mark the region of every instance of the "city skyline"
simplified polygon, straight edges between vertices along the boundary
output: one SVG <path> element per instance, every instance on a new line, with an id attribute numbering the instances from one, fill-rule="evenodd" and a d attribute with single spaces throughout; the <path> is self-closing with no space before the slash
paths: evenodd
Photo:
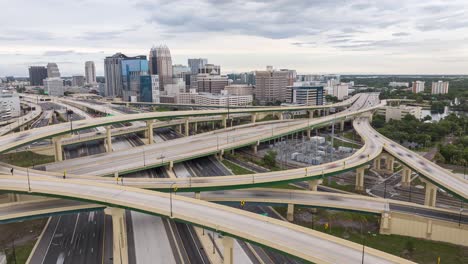
<path id="1" fill-rule="evenodd" d="M 159 1 L 119 1 L 95 3 L 87 0 L 68 3 L 49 0 L 44 2 L 26 1 L 9 3 L 0 21 L 7 26 L 0 28 L 0 75 L 28 76 L 28 66 L 45 65 L 49 62 L 56 62 L 65 77 L 83 73 L 84 61 L 96 61 L 96 75 L 104 76 L 104 58 L 118 52 L 131 56 L 147 54 L 152 45 L 166 44 L 171 51 L 174 64 L 187 64 L 187 58 L 205 58 L 223 66 L 223 73 L 261 70 L 267 65 L 295 69 L 299 73 L 386 74 L 466 74 L 468 67 L 468 23 L 464 15 L 468 10 L 468 4 L 464 1 L 452 1 L 448 3 L 437 1 L 395 3 L 391 1 L 379 1 L 379 3 L 330 1 L 298 1 L 291 5 L 283 1 L 232 2 L 198 1 L 182 5 L 177 1 L 166 3 Z M 21 12 L 27 19 L 19 20 L 14 18 Z M 48 12 L 55 15 L 50 17 L 41 15 Z M 128 18 L 122 20 L 122 13 Z"/>

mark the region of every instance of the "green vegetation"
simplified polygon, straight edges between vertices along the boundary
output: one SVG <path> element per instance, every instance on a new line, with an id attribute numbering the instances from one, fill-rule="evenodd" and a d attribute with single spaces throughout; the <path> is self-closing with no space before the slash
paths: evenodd
<path id="1" fill-rule="evenodd" d="M 335 181 L 331 180 L 329 185 L 328 183 L 328 179 L 324 179 L 322 185 L 336 189 L 349 192 L 356 192 L 355 189 L 356 188 L 352 185 L 343 185 L 339 184 Z"/>
<path id="2" fill-rule="evenodd" d="M 343 76 L 342 81 L 346 82 L 353 81 L 357 84 L 365 85 L 378 89 L 369 89 L 369 91 L 381 91 L 380 98 L 383 99 L 412 99 L 419 103 L 428 102 L 431 104 L 431 110 L 442 112 L 445 105 L 448 105 L 450 101 L 456 98 L 460 99 L 460 104 L 457 106 L 452 106 L 451 109 L 461 111 L 468 111 L 468 78 L 465 76 L 454 76 L 450 77 L 434 76 L 429 76 L 423 77 L 419 76 L 415 77 L 409 76 L 382 76 L 375 78 L 361 78 L 364 76 Z M 397 89 L 393 89 L 387 88 L 389 83 L 393 81 L 400 82 L 412 82 L 417 80 L 421 81 L 425 81 L 425 92 L 416 94 L 401 88 Z M 449 81 L 449 93 L 445 95 L 431 95 L 430 92 L 432 82 L 436 82 L 440 80 L 445 81 Z"/>
<path id="3" fill-rule="evenodd" d="M 3 154 L 0 155 L 0 160 L 9 164 L 22 167 L 30 167 L 34 165 L 38 165 L 48 163 L 54 162 L 55 160 L 54 156 L 45 155 L 37 154 L 31 151 L 21 151 L 23 152 L 18 152 Z"/>
<path id="4" fill-rule="evenodd" d="M 267 166 L 268 168 L 275 167 L 276 167 L 276 162 L 277 152 L 275 151 L 269 150 L 264 156 L 262 160 L 263 164 Z"/>
<path id="5" fill-rule="evenodd" d="M 375 116 L 373 120 L 372 125 L 381 133 L 387 137 L 400 143 L 407 141 L 417 143 L 421 147 L 428 147 L 438 145 L 441 154 L 436 156 L 438 161 L 440 162 L 458 165 L 464 165 L 468 159 L 468 138 L 466 135 L 466 127 L 468 123 L 468 117 L 464 116 L 457 117 L 455 114 L 451 114 L 442 120 L 436 123 L 425 123 L 410 115 L 405 116 L 402 120 L 391 120 L 386 124 L 383 116 Z"/>
<path id="6" fill-rule="evenodd" d="M 221 162 L 227 167 L 236 175 L 252 174 L 255 173 L 251 171 L 232 162 L 225 159 Z"/>
<path id="7" fill-rule="evenodd" d="M 35 244 L 35 241 L 31 241 L 23 245 L 15 246 L 15 248 L 14 253 L 12 248 L 9 248 L 9 249 L 5 251 L 7 259 L 7 263 L 13 263 L 22 264 L 26 263 L 27 260 Z"/>

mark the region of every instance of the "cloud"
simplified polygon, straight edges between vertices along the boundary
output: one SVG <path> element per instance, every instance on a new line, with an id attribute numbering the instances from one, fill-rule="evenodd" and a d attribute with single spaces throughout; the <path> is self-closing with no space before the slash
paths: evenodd
<path id="1" fill-rule="evenodd" d="M 395 32 L 397 33 L 393 33 L 392 36 L 400 37 L 401 36 L 409 36 L 410 34 L 406 32 Z"/>

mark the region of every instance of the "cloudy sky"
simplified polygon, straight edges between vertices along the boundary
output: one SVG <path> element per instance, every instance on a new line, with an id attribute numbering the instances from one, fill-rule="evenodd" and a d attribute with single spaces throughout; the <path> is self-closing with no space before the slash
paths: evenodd
<path id="1" fill-rule="evenodd" d="M 48 62 L 56 62 L 64 76 L 84 73 L 84 61 L 95 60 L 98 75 L 103 75 L 103 58 L 118 51 L 130 55 L 147 55 L 152 45 L 166 44 L 170 48 L 174 63 L 186 64 L 188 57 L 207 57 L 211 63 L 221 64 L 223 73 L 263 69 L 266 65 L 295 69 L 300 73 L 329 73 L 468 74 L 468 0 L 406 0 L 402 1 L 388 0 L 360 1 L 328 0 L 260 0 L 254 1 L 196 0 L 189 1 L 169 0 L 86 0 L 64 1 L 60 0 L 0 0 L 1 12 L 0 23 L 0 75 L 26 76 L 28 65 L 44 65 Z"/>

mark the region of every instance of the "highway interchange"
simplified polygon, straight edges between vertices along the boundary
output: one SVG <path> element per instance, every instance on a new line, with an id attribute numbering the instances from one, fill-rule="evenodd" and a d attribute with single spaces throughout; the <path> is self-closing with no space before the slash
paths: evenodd
<path id="1" fill-rule="evenodd" d="M 77 176 L 77 180 L 68 178 L 64 181 L 49 177 L 40 176 L 43 172 L 33 172 L 30 182 L 32 193 L 85 200 L 102 204 L 122 206 L 160 215 L 169 215 L 167 194 L 144 191 L 132 188 L 127 185 L 157 189 L 168 189 L 168 184 L 176 184 L 181 190 L 192 191 L 213 188 L 226 189 L 258 185 L 274 182 L 302 180 L 306 178 L 319 178 L 357 167 L 376 157 L 383 148 L 398 157 L 410 167 L 417 170 L 432 181 L 466 200 L 467 187 L 465 180 L 451 177 L 450 173 L 412 153 L 378 134 L 370 128 L 367 118 L 358 118 L 353 122 L 357 131 L 366 142 L 363 148 L 350 158 L 321 166 L 310 167 L 306 170 L 302 169 L 284 171 L 280 175 L 273 173 L 225 177 L 161 179 L 126 179 L 125 186 L 113 184 L 101 184 L 113 180 L 109 179 Z M 306 230 L 299 230 L 286 224 L 263 219 L 234 210 L 195 200 L 178 195 L 173 197 L 173 217 L 221 231 L 228 234 L 265 245 L 310 261 L 335 263 L 341 261 L 360 260 L 360 252 L 351 244 L 339 241 L 337 245 L 335 240 Z M 363 103 L 362 95 L 355 101 L 353 106 L 335 115 L 305 121 L 301 120 L 263 124 L 205 134 L 174 140 L 174 146 L 189 146 L 195 148 L 189 150 L 192 157 L 205 156 L 219 152 L 220 148 L 226 150 L 251 144 L 257 141 L 266 141 L 278 136 L 325 124 L 349 117 L 353 114 L 362 113 L 380 106 L 377 100 L 366 97 Z M 130 163 L 138 166 L 138 170 L 146 168 L 146 160 L 141 165 L 141 147 L 128 150 L 90 156 L 83 159 L 72 160 L 50 165 L 49 169 L 56 171 L 66 168 L 72 174 L 101 175 L 112 174 L 100 167 L 116 169 L 112 164 L 102 163 L 115 158 L 123 157 L 121 171 L 126 172 Z M 68 128 L 63 125 L 57 125 L 48 131 L 28 132 L 20 135 L 0 138 L 7 146 L 4 150 L 31 142 L 35 140 L 63 133 Z M 179 161 L 188 160 L 190 156 L 184 158 L 184 151 L 170 151 L 168 145 L 164 150 L 164 143 L 145 146 L 145 157 L 158 163 L 167 164 L 168 160 Z M 4 176 L 0 180 L 3 189 L 12 191 L 27 192 L 25 178 Z M 340 248 L 339 252 L 331 258 L 313 250 L 300 248 L 301 243 L 311 243 L 313 241 L 325 247 Z M 374 263 L 399 262 L 391 256 L 369 250 L 369 257 Z M 285 240 L 270 237 L 275 234 L 284 234 L 288 232 L 298 235 L 300 243 L 288 245 Z M 111 124 L 108 122 L 87 120 L 78 124 L 75 128 L 89 128 L 99 124 Z M 146 120 L 148 115 L 136 114 L 142 117 L 124 119 L 120 116 L 110 122 Z M 387 210 L 386 205 L 369 203 L 367 210 Z M 248 226 L 247 230 L 237 230 L 230 221 L 239 221 Z M 233 193 L 231 199 L 248 198 L 247 194 Z M 150 199 L 158 199 L 158 206 L 142 202 Z M 250 193 L 251 198 L 261 196 L 261 189 Z M 348 205 L 344 201 L 338 200 L 336 207 Z M 223 191 L 219 195 L 225 197 L 231 192 L 243 191 Z M 205 212 L 202 220 L 195 209 Z M 80 160 L 85 160 L 89 167 L 84 167 Z M 223 218 L 217 226 L 214 219 Z M 202 144 L 196 145 L 198 138 L 202 138 Z M 74 170 L 72 162 L 78 162 Z M 321 244 L 316 240 L 325 239 Z M 279 195 L 275 192 L 271 197 Z M 271 130 L 274 134 L 268 136 Z M 252 239 L 252 233 L 257 235 Z"/>

